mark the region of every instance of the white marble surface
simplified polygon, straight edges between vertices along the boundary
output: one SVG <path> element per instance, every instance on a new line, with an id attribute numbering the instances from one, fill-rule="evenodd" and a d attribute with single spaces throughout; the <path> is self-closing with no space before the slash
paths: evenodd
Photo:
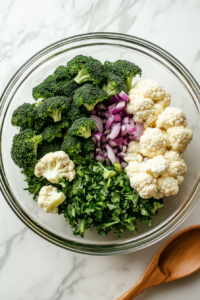
<path id="1" fill-rule="evenodd" d="M 189 69 L 196 79 L 200 83 L 200 0 L 151 0 L 84 0 L 0 0 L 0 94 L 15 71 L 31 56 L 45 46 L 58 40 L 76 34 L 98 31 L 120 32 L 137 36 L 155 43 L 172 53 Z M 75 300 L 108 300 L 115 299 L 133 285 L 142 274 L 151 258 L 164 241 L 141 251 L 131 254 L 109 257 L 95 257 L 76 254 L 59 248 L 42 239 L 26 227 L 13 213 L 0 194 L 0 300 L 62 300 L 66 299 Z M 180 281 L 152 288 L 137 297 L 138 300 L 165 300 L 169 299 L 184 300 L 189 299 L 200 300 L 200 271 L 193 275 Z M 177 230 L 193 224 L 199 224 L 200 201 L 193 212 Z"/>

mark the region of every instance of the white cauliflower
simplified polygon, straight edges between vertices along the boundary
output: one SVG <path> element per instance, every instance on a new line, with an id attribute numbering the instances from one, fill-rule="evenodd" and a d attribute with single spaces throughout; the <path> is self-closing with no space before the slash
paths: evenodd
<path id="1" fill-rule="evenodd" d="M 187 166 L 185 162 L 180 154 L 174 151 L 170 150 L 171 151 L 167 151 L 164 155 L 164 157 L 169 163 L 169 168 L 167 172 L 168 175 L 178 180 L 178 184 L 180 185 L 184 181 L 184 177 L 187 171 Z"/>
<path id="2" fill-rule="evenodd" d="M 169 162 L 162 156 L 164 155 L 159 155 L 151 159 L 150 159 L 146 162 L 145 167 L 146 173 L 148 173 L 152 175 L 153 177 L 157 178 L 161 175 L 166 173 L 168 171 L 169 167 Z"/>
<path id="3" fill-rule="evenodd" d="M 127 104 L 126 109 L 129 114 L 133 114 L 134 116 L 134 121 L 137 122 L 141 123 L 145 121 L 152 115 L 154 111 L 153 110 L 154 103 L 150 98 L 146 98 L 142 95 L 138 94 L 133 94 L 135 95 L 130 95 L 129 98 L 130 102 L 128 103 Z"/>
<path id="4" fill-rule="evenodd" d="M 148 156 L 149 158 L 153 158 L 153 157 L 158 155 L 162 155 L 165 153 L 167 145 L 167 138 L 165 133 L 161 130 L 157 128 L 148 128 L 144 130 L 143 134 L 140 138 L 139 145 L 141 154 L 144 156 Z"/>
<path id="5" fill-rule="evenodd" d="M 39 205 L 45 212 L 50 213 L 56 214 L 58 211 L 58 206 L 64 201 L 66 197 L 64 193 L 62 192 L 58 192 L 56 188 L 50 185 L 48 186 L 43 186 L 39 193 L 38 202 Z"/>
<path id="6" fill-rule="evenodd" d="M 42 157 L 38 162 L 35 167 L 35 177 L 39 177 L 43 176 L 44 177 L 49 181 L 53 183 L 58 183 L 62 178 L 66 178 L 67 180 L 71 181 L 75 178 L 76 174 L 75 169 L 74 171 L 75 166 L 72 160 L 70 160 L 68 155 L 63 151 L 57 151 L 55 152 L 51 152 Z"/>
<path id="7" fill-rule="evenodd" d="M 165 108 L 169 106 L 170 105 L 171 97 L 169 93 L 158 83 L 152 79 L 147 79 L 137 81 L 131 90 L 129 91 L 129 95 L 138 94 L 142 95 L 146 98 L 150 98 L 155 102 L 159 103 L 161 105 Z"/>
<path id="8" fill-rule="evenodd" d="M 135 153 L 128 153 L 124 158 L 124 159 L 127 163 L 132 161 L 136 161 L 141 162 L 143 161 L 143 156 L 141 154 Z"/>
<path id="9" fill-rule="evenodd" d="M 159 105 L 161 104 L 156 103 L 153 108 L 153 113 L 147 118 L 146 123 L 148 126 L 149 127 L 156 127 L 156 120 L 157 120 L 159 115 L 162 114 L 162 113 L 164 110 L 163 106 Z"/>
<path id="10" fill-rule="evenodd" d="M 130 179 L 131 187 L 137 190 L 139 194 L 142 198 L 147 199 L 153 197 L 153 195 L 157 193 L 157 180 L 154 178 L 149 174 L 145 173 L 145 163 L 139 163 L 135 161 L 136 162 L 130 162 L 126 169 L 127 174 Z"/>
<path id="11" fill-rule="evenodd" d="M 141 151 L 139 144 L 139 142 L 135 140 L 133 141 L 131 141 L 128 145 L 127 151 L 125 152 L 130 153 L 140 153 Z"/>
<path id="12" fill-rule="evenodd" d="M 188 145 L 192 140 L 193 136 L 193 133 L 191 129 L 187 127 L 181 126 L 177 127 L 172 127 L 168 129 L 167 128 L 168 144 L 170 145 L 168 145 L 171 149 L 179 152 L 182 153 L 185 151 Z"/>
<path id="13" fill-rule="evenodd" d="M 158 192 L 163 195 L 167 197 L 172 195 L 176 195 L 178 193 L 179 189 L 178 181 L 176 179 L 165 174 L 166 175 L 163 175 L 159 178 L 158 178 L 157 182 Z"/>
<path id="14" fill-rule="evenodd" d="M 158 120 L 156 121 L 156 125 L 158 128 L 162 128 L 167 129 L 171 127 L 182 126 L 186 127 L 187 126 L 187 122 L 186 117 L 184 113 L 181 108 L 175 107 L 167 107 L 164 111 L 163 113 L 158 116 Z"/>

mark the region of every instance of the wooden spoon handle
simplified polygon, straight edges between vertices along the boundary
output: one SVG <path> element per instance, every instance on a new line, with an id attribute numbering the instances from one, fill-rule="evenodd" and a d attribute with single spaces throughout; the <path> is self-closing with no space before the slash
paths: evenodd
<path id="1" fill-rule="evenodd" d="M 130 300 L 134 298 L 142 292 L 147 289 L 151 287 L 165 282 L 167 278 L 160 270 L 159 267 L 155 267 L 154 269 L 147 269 L 146 271 L 141 278 L 133 287 L 120 297 L 116 300 Z"/>

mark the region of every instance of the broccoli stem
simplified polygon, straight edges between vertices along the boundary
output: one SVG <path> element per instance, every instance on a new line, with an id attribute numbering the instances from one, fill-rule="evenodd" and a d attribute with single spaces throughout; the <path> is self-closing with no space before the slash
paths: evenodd
<path id="1" fill-rule="evenodd" d="M 90 105 L 89 105 L 85 103 L 82 104 L 86 107 L 86 109 L 89 111 L 93 110 L 96 104 L 100 101 L 102 100 L 98 99 L 97 99 L 94 104 Z"/>
<path id="2" fill-rule="evenodd" d="M 88 138 L 91 136 L 91 128 L 89 127 L 85 128 L 83 128 L 80 130 L 80 134 L 79 135 L 87 139 Z"/>
<path id="3" fill-rule="evenodd" d="M 66 139 L 69 135 L 68 131 L 66 131 L 63 136 L 63 139 Z"/>
<path id="4" fill-rule="evenodd" d="M 32 118 L 29 118 L 27 123 L 27 127 L 30 128 L 32 128 L 33 122 Z"/>
<path id="5" fill-rule="evenodd" d="M 61 120 L 61 118 L 62 110 L 60 109 L 56 109 L 58 110 L 52 110 L 52 112 L 48 115 L 53 118 L 54 122 L 57 122 Z"/>
<path id="6" fill-rule="evenodd" d="M 85 220 L 82 220 L 80 226 L 80 231 L 81 235 L 84 234 L 85 230 Z"/>
<path id="7" fill-rule="evenodd" d="M 132 82 L 133 78 L 131 75 L 131 77 L 127 77 L 126 80 L 126 82 L 125 82 L 127 86 L 129 92 L 130 89 L 131 91 L 132 86 Z"/>
<path id="8" fill-rule="evenodd" d="M 42 134 L 38 135 L 36 135 L 33 139 L 35 143 L 34 144 L 34 148 L 35 154 L 37 154 L 37 150 L 38 144 L 42 142 L 43 140 Z"/>
<path id="9" fill-rule="evenodd" d="M 54 137 L 62 138 L 62 133 L 54 133 L 54 135 L 53 133 Z"/>
<path id="10" fill-rule="evenodd" d="M 92 81 L 92 79 L 91 79 L 89 74 L 87 74 L 86 70 L 80 70 L 77 75 L 74 79 L 78 84 L 81 84 L 87 81 Z"/>
<path id="11" fill-rule="evenodd" d="M 114 92 L 111 84 L 109 80 L 108 83 L 103 85 L 102 89 L 108 94 L 108 98 L 112 97 L 116 94 L 115 91 Z"/>

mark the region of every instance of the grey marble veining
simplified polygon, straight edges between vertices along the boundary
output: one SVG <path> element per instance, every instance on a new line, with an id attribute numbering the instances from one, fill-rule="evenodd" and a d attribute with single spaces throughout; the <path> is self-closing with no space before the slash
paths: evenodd
<path id="1" fill-rule="evenodd" d="M 0 0 L 0 95 L 11 77 L 24 62 L 42 48 L 60 39 L 73 35 L 89 32 L 102 31 L 126 33 L 146 39 L 164 48 L 180 60 L 200 83 L 200 0 L 152 0 L 102 0 L 28 0 Z M 0 299 L 5 300 L 67 300 L 111 300 L 115 299 L 128 289 L 139 279 L 156 250 L 162 245 L 164 241 L 159 242 L 153 246 L 135 253 L 111 257 L 97 257 L 80 255 L 59 248 L 45 241 L 28 229 L 13 213 L 0 194 Z M 182 280 L 150 289 L 137 297 L 138 300 L 166 300 L 170 299 L 183 300 L 189 299 L 200 300 L 200 271 L 190 277 Z M 200 202 L 194 211 L 178 229 L 194 224 L 199 223 Z"/>

